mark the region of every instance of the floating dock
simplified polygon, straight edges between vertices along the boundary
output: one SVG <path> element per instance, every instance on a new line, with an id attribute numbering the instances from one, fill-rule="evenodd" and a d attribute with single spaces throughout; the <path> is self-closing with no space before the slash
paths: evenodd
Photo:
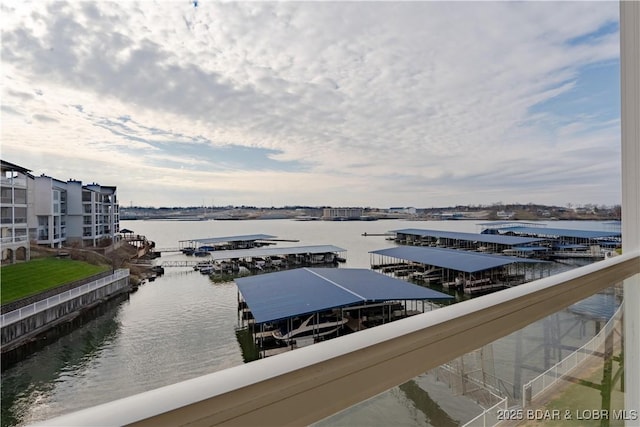
<path id="1" fill-rule="evenodd" d="M 470 294 L 517 285 L 526 282 L 528 275 L 531 279 L 544 277 L 545 273 L 550 274 L 549 262 L 543 260 L 514 257 L 444 248 L 405 246 L 371 251 L 371 268 L 380 270 L 384 273 L 396 276 L 407 276 L 413 279 L 430 285 L 437 284 L 446 288 L 455 288 Z"/>
<path id="2" fill-rule="evenodd" d="M 282 352 L 284 342 L 286 348 L 293 348 L 347 333 L 348 325 L 358 328 L 371 327 L 421 312 L 417 306 L 420 302 L 424 312 L 425 301 L 453 299 L 449 295 L 403 281 L 366 269 L 300 268 L 293 270 L 237 279 L 239 317 L 243 327 L 250 328 L 261 357 L 272 354 L 271 348 L 276 348 L 275 352 Z"/>
<path id="3" fill-rule="evenodd" d="M 596 260 L 605 258 L 613 251 L 621 247 L 621 231 L 576 230 L 572 229 L 549 228 L 541 224 L 527 224 L 505 223 L 485 223 L 480 225 L 484 227 L 482 234 L 521 237 L 532 237 L 545 239 L 549 248 L 549 258 L 583 258 Z"/>
<path id="4" fill-rule="evenodd" d="M 332 245 L 312 245 L 310 246 L 284 247 L 263 247 L 240 250 L 223 250 L 208 252 L 206 256 L 197 260 L 179 260 L 165 261 L 160 264 L 161 268 L 172 267 L 192 267 L 204 274 L 224 276 L 250 275 L 256 273 L 278 271 L 307 266 L 334 266 L 347 260 L 344 256 L 345 249 Z"/>
<path id="5" fill-rule="evenodd" d="M 442 248 L 459 249 L 470 251 L 501 253 L 506 250 L 512 249 L 516 247 L 536 248 L 539 254 L 549 250 L 548 248 L 541 246 L 547 241 L 543 238 L 508 236 L 497 234 L 483 234 L 421 229 L 403 229 L 391 231 L 396 234 L 396 242 L 400 244 L 415 246 L 438 247 Z"/>
<path id="6" fill-rule="evenodd" d="M 531 224 L 515 225 L 511 222 L 489 223 L 480 234 L 434 230 L 410 229 L 394 230 L 397 243 L 405 245 L 461 249 L 468 251 L 485 252 L 528 258 L 548 259 L 563 258 L 577 258 L 602 259 L 611 251 L 621 246 L 620 232 L 612 231 L 601 231 L 554 229 Z"/>
<path id="7" fill-rule="evenodd" d="M 179 247 L 182 252 L 203 250 L 205 251 L 226 250 L 249 249 L 249 248 L 260 247 L 272 244 L 277 237 L 265 234 L 253 234 L 251 235 L 243 235 L 220 237 L 215 237 L 181 240 L 179 242 Z"/>

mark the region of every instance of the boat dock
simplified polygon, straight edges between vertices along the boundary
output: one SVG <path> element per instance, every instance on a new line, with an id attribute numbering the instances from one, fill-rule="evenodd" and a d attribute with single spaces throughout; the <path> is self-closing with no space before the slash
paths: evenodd
<path id="1" fill-rule="evenodd" d="M 257 349 L 243 349 L 243 354 L 257 354 L 261 358 L 351 332 L 355 328 L 359 330 L 385 323 L 422 312 L 425 308 L 425 301 L 453 299 L 449 295 L 380 274 L 368 269 L 297 268 L 292 270 L 236 279 L 238 294 L 239 326 L 252 334 L 253 340 L 242 339 L 241 346 L 254 345 Z M 417 307 L 421 302 L 422 310 Z"/>
<path id="2" fill-rule="evenodd" d="M 549 260 L 559 258 L 577 258 L 602 259 L 606 257 L 607 253 L 621 246 L 620 232 L 614 231 L 595 231 L 545 228 L 539 225 L 526 223 L 519 225 L 509 222 L 485 223 L 485 227 L 481 233 L 466 233 L 434 230 L 410 229 L 394 230 L 396 242 L 404 245 L 446 248 L 500 254 L 525 258 L 545 259 Z"/>
<path id="3" fill-rule="evenodd" d="M 254 234 L 250 235 L 242 235 L 219 237 L 215 237 L 179 240 L 179 249 L 186 254 L 190 255 L 198 251 L 234 250 L 243 249 L 247 249 L 271 245 L 274 241 L 278 241 L 276 236 L 264 234 Z"/>
<path id="4" fill-rule="evenodd" d="M 621 231 L 613 231 L 583 230 L 549 228 L 542 224 L 486 223 L 480 225 L 485 227 L 482 232 L 496 235 L 541 238 L 545 239 L 550 250 L 549 258 L 553 259 L 562 258 L 583 258 L 595 260 L 604 259 L 613 251 L 621 247 Z"/>
<path id="5" fill-rule="evenodd" d="M 448 288 L 454 288 L 470 294 L 517 285 L 536 278 L 540 278 L 550 274 L 549 262 L 543 260 L 514 257 L 444 248 L 407 246 L 371 251 L 371 268 L 396 277 L 402 277 L 407 276 L 417 282 L 432 285 L 436 284 Z"/>
<path id="6" fill-rule="evenodd" d="M 400 244 L 414 246 L 447 248 L 481 252 L 502 253 L 506 250 L 511 250 L 515 247 L 533 249 L 538 250 L 533 254 L 541 255 L 550 249 L 544 246 L 546 240 L 542 238 L 509 236 L 496 234 L 483 234 L 420 229 L 402 229 L 400 230 L 393 230 L 396 236 L 396 242 Z"/>
<path id="7" fill-rule="evenodd" d="M 207 252 L 206 257 L 202 257 L 197 260 L 175 260 L 163 262 L 158 266 L 162 268 L 173 267 L 191 267 L 203 274 L 223 276 L 229 276 L 250 275 L 256 273 L 276 271 L 308 266 L 334 266 L 346 260 L 344 256 L 345 249 L 331 245 L 314 245 L 312 246 L 284 247 L 262 247 L 240 250 L 222 250 Z"/>

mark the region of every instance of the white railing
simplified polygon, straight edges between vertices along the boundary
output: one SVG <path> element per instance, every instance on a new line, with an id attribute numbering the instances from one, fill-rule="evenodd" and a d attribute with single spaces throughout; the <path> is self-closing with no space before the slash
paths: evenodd
<path id="1" fill-rule="evenodd" d="M 623 310 L 622 304 L 597 335 L 596 335 L 584 345 L 535 378 L 523 385 L 522 392 L 522 407 L 525 408 L 537 397 L 580 365 L 597 351 L 603 347 L 606 339 L 612 332 L 617 323 L 621 321 Z"/>
<path id="2" fill-rule="evenodd" d="M 0 318 L 0 327 L 4 327 L 22 320 L 37 313 L 41 312 L 62 303 L 76 298 L 112 283 L 129 275 L 129 269 L 118 269 L 113 274 L 61 293 L 13 311 L 3 314 Z"/>
<path id="3" fill-rule="evenodd" d="M 109 425 L 209 425 L 224 424 L 247 425 L 304 425 L 311 424 L 405 382 L 433 368 L 518 330 L 535 321 L 561 310 L 614 284 L 640 274 L 640 252 L 636 251 L 539 280 L 418 315 L 278 355 L 100 405 L 46 421 L 44 425 L 52 426 Z"/>
<path id="4" fill-rule="evenodd" d="M 7 237 L 4 237 L 0 238 L 0 243 L 6 244 L 9 243 L 15 243 L 24 242 L 28 241 L 28 236 L 11 236 Z"/>
<path id="5" fill-rule="evenodd" d="M 500 410 L 503 414 L 508 408 L 508 397 L 497 394 L 499 391 L 477 379 L 472 377 L 471 375 L 467 375 L 460 379 L 474 385 L 486 393 L 488 393 L 491 398 L 491 402 L 498 402 L 485 409 L 478 415 L 461 426 L 463 427 L 487 427 L 496 425 L 501 421 Z M 449 364 L 444 364 L 439 367 L 456 376 L 456 369 Z"/>
<path id="6" fill-rule="evenodd" d="M 504 396 L 499 402 L 487 409 L 486 409 L 480 414 L 463 425 L 462 427 L 485 427 L 494 426 L 500 423 L 503 419 L 500 412 L 505 413 L 508 409 L 508 398 Z"/>

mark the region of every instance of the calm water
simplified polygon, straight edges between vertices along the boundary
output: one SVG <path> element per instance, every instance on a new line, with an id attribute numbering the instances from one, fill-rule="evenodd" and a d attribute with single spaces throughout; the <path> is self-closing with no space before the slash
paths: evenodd
<path id="1" fill-rule="evenodd" d="M 233 283 L 212 283 L 208 278 L 188 268 L 172 268 L 154 282 L 143 285 L 140 290 L 75 331 L 53 343 L 2 373 L 2 426 L 23 425 L 244 363 L 234 333 L 237 322 L 237 290 Z M 157 248 L 178 247 L 178 241 L 186 239 L 261 233 L 274 235 L 281 239 L 296 239 L 300 242 L 279 242 L 278 246 L 333 244 L 346 249 L 346 267 L 369 268 L 369 251 L 395 245 L 381 237 L 363 237 L 363 233 L 383 233 L 393 229 L 416 228 L 472 232 L 481 231 L 476 222 L 462 221 L 429 222 L 423 221 L 326 222 L 321 221 L 263 220 L 259 221 L 122 221 L 121 225 L 156 242 Z M 421 409 L 422 389 L 416 385 L 398 388 L 332 420 L 333 425 L 386 425 L 390 422 L 408 425 L 429 425 L 429 417 Z M 556 316 L 551 322 L 563 329 L 563 344 L 571 346 L 585 342 L 594 331 L 593 318 L 610 312 L 617 302 L 612 295 L 601 295 Z M 514 352 L 516 340 L 524 344 L 524 354 L 532 354 L 540 345 L 544 328 L 550 325 L 541 321 L 527 328 L 524 334 L 507 337 L 492 346 L 497 374 L 513 383 L 515 361 Z M 553 228 L 608 229 L 600 223 L 568 222 L 559 221 L 551 224 Z M 176 253 L 164 255 L 161 260 L 194 259 Z M 443 392 L 426 384 L 432 396 Z M 541 363 L 533 355 L 525 364 Z M 534 377 L 530 371 L 523 376 Z M 559 266 L 559 270 L 571 267 Z"/>

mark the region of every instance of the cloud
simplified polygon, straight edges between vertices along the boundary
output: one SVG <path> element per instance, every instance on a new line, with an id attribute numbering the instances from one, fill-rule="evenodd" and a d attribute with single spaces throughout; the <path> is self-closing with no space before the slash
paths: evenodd
<path id="1" fill-rule="evenodd" d="M 58 121 L 57 119 L 41 114 L 35 114 L 31 117 L 34 119 L 40 122 L 51 123 L 57 123 Z"/>
<path id="2" fill-rule="evenodd" d="M 186 187 L 235 195 L 224 203 L 261 205 L 269 202 L 347 205 L 426 205 L 482 202 L 482 192 L 502 192 L 501 200 L 522 199 L 524 189 L 534 188 L 530 202 L 615 203 L 619 201 L 617 62 L 618 58 L 617 5 L 609 2 L 201 2 L 197 9 L 187 2 L 45 2 L 2 6 L 6 24 L 2 31 L 3 80 L 13 82 L 4 92 L 2 110 L 17 113 L 3 126 L 3 151 L 32 170 L 47 167 L 32 155 L 73 144 L 68 154 L 88 160 L 97 153 L 112 169 L 125 171 L 133 165 L 148 179 L 167 189 L 162 196 L 145 194 L 127 180 L 120 183 L 118 174 L 104 175 L 105 184 L 116 185 L 131 199 L 145 198 L 145 204 L 178 204 L 201 203 L 197 195 L 187 195 L 163 177 L 197 170 L 177 181 Z M 585 194 L 576 193 L 577 177 L 595 185 Z M 104 181 L 94 167 L 86 171 L 89 181 Z M 84 169 L 74 159 L 61 156 L 61 160 Z M 590 146 L 579 152 L 573 148 L 586 140 Z"/>

